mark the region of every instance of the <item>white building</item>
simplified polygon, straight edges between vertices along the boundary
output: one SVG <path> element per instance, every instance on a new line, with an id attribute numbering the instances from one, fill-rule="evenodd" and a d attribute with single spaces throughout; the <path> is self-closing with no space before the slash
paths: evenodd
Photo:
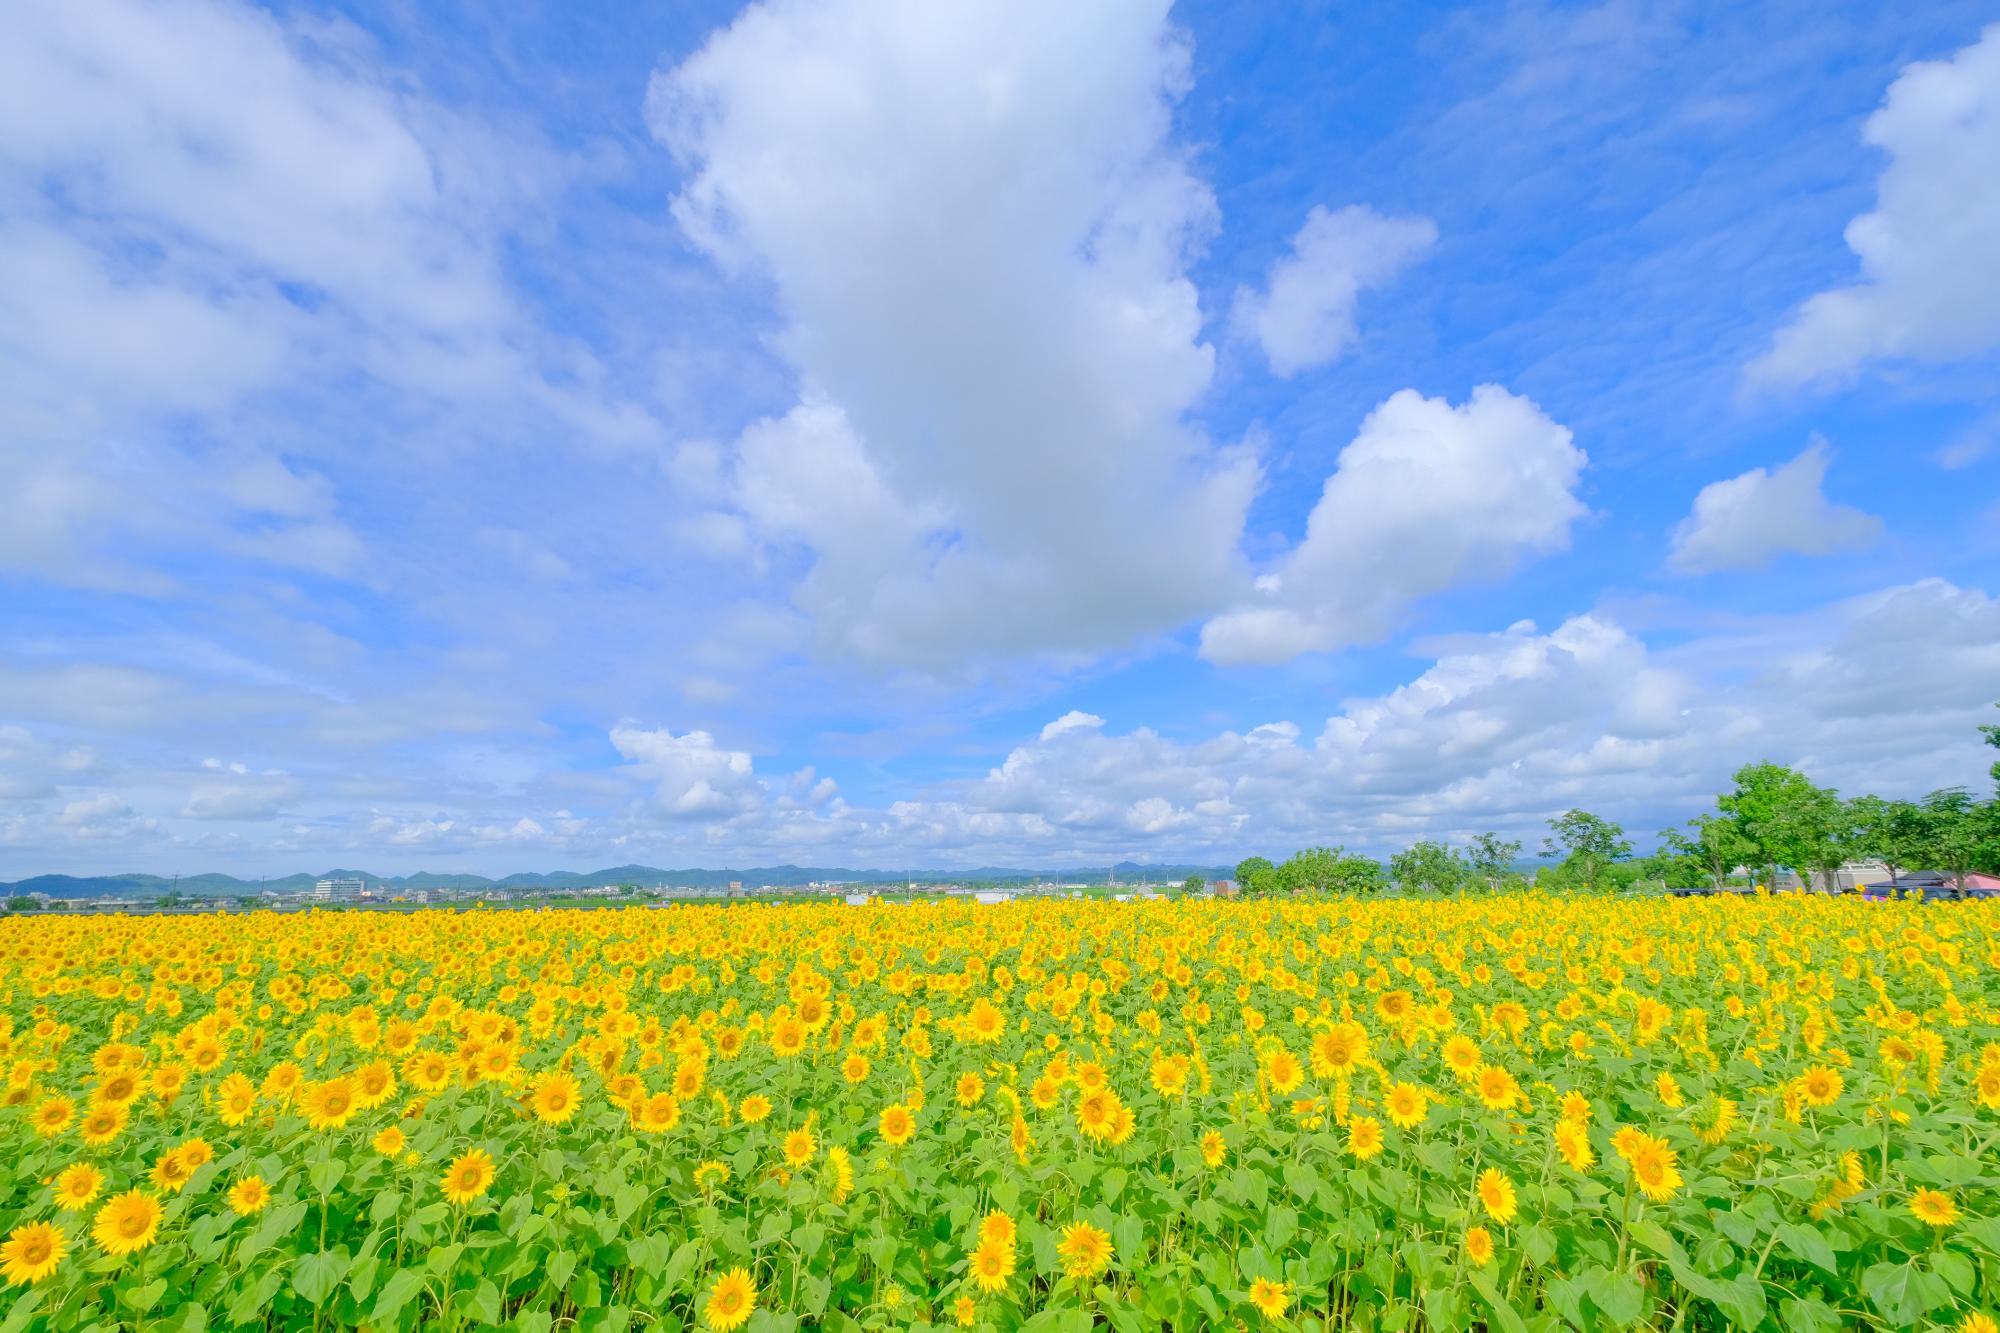
<path id="1" fill-rule="evenodd" d="M 316 881 L 311 897 L 318 902 L 357 902 L 366 895 L 366 886 L 364 881 L 358 878 L 333 878 Z"/>

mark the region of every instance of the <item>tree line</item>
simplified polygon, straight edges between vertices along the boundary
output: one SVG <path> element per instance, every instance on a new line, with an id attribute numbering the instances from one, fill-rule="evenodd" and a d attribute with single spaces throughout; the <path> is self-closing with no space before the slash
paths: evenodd
<path id="1" fill-rule="evenodd" d="M 1650 882 L 1670 889 L 1725 888 L 1740 867 L 1767 887 L 1788 871 L 1804 883 L 1837 886 L 1840 867 L 1854 861 L 1879 861 L 1892 885 L 1916 870 L 1943 873 L 1962 889 L 1967 874 L 2000 871 L 2000 798 L 1980 799 L 1962 787 L 1947 787 L 1914 801 L 1866 795 L 1845 798 L 1787 766 L 1762 761 L 1737 769 L 1732 790 L 1718 797 L 1714 808 L 1658 835 L 1656 851 L 1638 858 L 1621 825 L 1577 808 L 1551 819 L 1540 854 L 1549 862 L 1529 876 L 1518 867 L 1523 843 L 1482 832 L 1464 849 L 1433 840 L 1420 840 L 1383 862 L 1336 846 L 1304 848 L 1280 863 L 1255 855 L 1237 864 L 1234 877 L 1240 894 L 1269 897 L 1308 891 L 1373 893 L 1393 887 L 1406 892 L 1446 894 L 1542 885 L 1598 893 Z M 2000 726 L 1980 727 L 1986 743 L 2000 749 Z M 2000 797 L 2000 761 L 1990 771 Z"/>

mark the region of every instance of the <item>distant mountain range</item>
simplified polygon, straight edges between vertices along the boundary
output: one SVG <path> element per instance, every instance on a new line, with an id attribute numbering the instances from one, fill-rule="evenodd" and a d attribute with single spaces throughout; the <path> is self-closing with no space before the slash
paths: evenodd
<path id="1" fill-rule="evenodd" d="M 812 882 L 893 883 L 912 877 L 927 882 L 999 882 L 1044 879 L 1101 881 L 1113 872 L 1121 879 L 1182 880 L 1192 873 L 1215 879 L 1233 873 L 1229 866 L 1147 865 L 1128 861 L 1109 867 L 1040 871 L 991 866 L 965 871 L 888 871 L 787 865 L 738 869 L 666 869 L 637 865 L 623 865 L 585 873 L 565 871 L 515 873 L 501 878 L 423 872 L 402 877 L 376 875 L 362 870 L 334 869 L 316 874 L 300 873 L 262 880 L 245 880 L 218 872 L 174 877 L 137 873 L 96 876 L 42 875 L 0 884 L 0 896 L 39 892 L 62 898 L 157 896 L 173 891 L 199 897 L 256 895 L 263 889 L 287 894 L 306 891 L 322 878 L 356 878 L 393 889 L 577 888 L 609 884 L 714 888 L 738 881 L 747 886 L 799 887 Z"/>

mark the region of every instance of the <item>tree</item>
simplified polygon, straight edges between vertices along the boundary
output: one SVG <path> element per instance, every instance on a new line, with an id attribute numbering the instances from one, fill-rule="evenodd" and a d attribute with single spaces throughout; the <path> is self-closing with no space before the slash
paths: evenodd
<path id="1" fill-rule="evenodd" d="M 1742 766 L 1734 775 L 1735 789 L 1717 800 L 1719 808 L 1736 822 L 1737 830 L 1753 849 L 1753 865 L 1763 872 L 1761 881 L 1768 887 L 1773 886 L 1779 865 L 1803 874 L 1808 867 L 1807 855 L 1794 840 L 1795 830 L 1787 824 L 1787 812 L 1818 790 L 1798 771 L 1782 765 L 1766 762 Z"/>
<path id="2" fill-rule="evenodd" d="M 1919 804 L 1905 800 L 1886 800 L 1871 795 L 1855 798 L 1850 804 L 1857 824 L 1857 848 L 1860 854 L 1881 861 L 1889 873 L 1892 886 L 1899 883 L 1900 871 L 1918 866 L 1924 855 L 1926 822 Z"/>
<path id="3" fill-rule="evenodd" d="M 1455 893 L 1464 888 L 1472 873 L 1472 868 L 1456 850 L 1436 841 L 1420 841 L 1390 859 L 1388 875 L 1402 889 L 1439 894 Z"/>
<path id="4" fill-rule="evenodd" d="M 1543 847 L 1543 856 L 1563 856 L 1562 871 L 1566 878 L 1590 891 L 1598 891 L 1603 884 L 1609 866 L 1632 855 L 1632 844 L 1625 839 L 1623 827 L 1580 809 L 1572 809 L 1548 822 L 1552 832 Z"/>
<path id="5" fill-rule="evenodd" d="M 8 898 L 6 902 L 7 910 L 13 912 L 37 910 L 42 906 L 39 901 L 27 895 L 16 895 Z"/>
<path id="6" fill-rule="evenodd" d="M 1802 887 L 1809 888 L 1816 877 L 1827 893 L 1839 892 L 1839 870 L 1858 850 L 1858 825 L 1851 807 L 1831 788 L 1822 788 L 1808 782 L 1787 786 L 1773 812 L 1769 826 L 1774 848 L 1799 875 Z"/>
<path id="7" fill-rule="evenodd" d="M 1206 880 L 1200 874 L 1190 874 L 1186 879 L 1181 887 L 1184 894 L 1191 896 L 1200 895 L 1206 891 Z"/>
<path id="8" fill-rule="evenodd" d="M 1252 856 L 1238 863 L 1235 869 L 1234 877 L 1239 894 L 1257 896 L 1273 892 L 1276 887 L 1274 880 L 1276 867 L 1269 859 L 1262 856 Z"/>
<path id="9" fill-rule="evenodd" d="M 1497 889 L 1508 876 L 1512 874 L 1523 845 L 1518 841 L 1504 840 L 1497 833 L 1485 832 L 1474 837 L 1469 856 L 1470 870 L 1490 887 Z"/>
<path id="10" fill-rule="evenodd" d="M 1327 892 L 1373 893 L 1383 888 L 1384 876 L 1380 863 L 1365 857 L 1345 853 L 1343 847 L 1304 848 L 1275 868 L 1270 878 L 1278 892 L 1296 893 L 1307 890 Z"/>
<path id="11" fill-rule="evenodd" d="M 1963 892 L 1966 875 L 1975 869 L 1994 834 L 1994 805 L 1976 802 L 1964 788 L 1954 787 L 1931 792 L 1920 805 L 1923 826 L 1922 845 L 1926 858 L 1952 877 L 1957 888 Z"/>
<path id="12" fill-rule="evenodd" d="M 2000 749 L 2000 725 L 1984 725 L 1979 728 L 1987 744 Z M 1996 787 L 1996 792 L 2000 792 L 2000 761 L 1996 761 L 1989 770 Z M 1995 705 L 2000 708 L 2000 703 Z"/>
<path id="13" fill-rule="evenodd" d="M 1688 833 L 1672 828 L 1661 833 L 1660 842 L 1672 861 L 1690 866 L 1716 890 L 1726 887 L 1730 871 L 1753 856 L 1754 850 L 1730 819 L 1716 814 L 1703 814 L 1687 822 Z M 1673 887 L 1694 887 L 1694 883 L 1669 880 Z"/>

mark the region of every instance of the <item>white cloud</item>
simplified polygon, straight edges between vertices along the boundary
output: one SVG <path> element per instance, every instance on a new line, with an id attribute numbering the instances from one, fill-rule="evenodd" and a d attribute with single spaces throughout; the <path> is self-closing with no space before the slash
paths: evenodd
<path id="1" fill-rule="evenodd" d="M 1867 120 L 1862 137 L 1889 157 L 1878 183 L 1876 209 L 1851 221 L 1844 238 L 1861 263 L 1860 281 L 1813 295 L 1748 371 L 1753 379 L 1781 385 L 1845 378 L 1873 359 L 1943 361 L 1974 355 L 2000 344 L 2000 23 L 1985 28 L 1980 40 L 1949 59 L 1909 64 L 1890 87 L 1883 105 Z"/>
<path id="2" fill-rule="evenodd" d="M 1462 406 L 1402 390 L 1375 409 L 1343 452 L 1308 520 L 1305 538 L 1258 579 L 1255 597 L 1207 622 L 1201 633 L 1201 654 L 1222 664 L 1270 663 L 1384 637 L 1410 603 L 1469 580 L 1498 579 L 1526 559 L 1566 548 L 1572 524 L 1588 511 L 1573 493 L 1586 460 L 1568 430 L 1548 418 L 1533 402 L 1493 385 L 1483 385 Z"/>
<path id="3" fill-rule="evenodd" d="M 1045 726 L 1040 733 L 1040 739 L 1046 742 L 1066 732 L 1088 731 L 1101 729 L 1105 723 L 1101 717 L 1078 710 L 1072 710 Z"/>
<path id="4" fill-rule="evenodd" d="M 1248 455 L 1216 450 L 1184 419 L 1213 374 L 1187 258 L 1215 225 L 1215 202 L 1170 140 L 1172 101 L 1187 84 L 1189 53 L 1158 0 L 1135 5 L 859 3 L 756 3 L 685 62 L 654 77 L 647 104 L 653 131 L 689 168 L 673 211 L 687 232 L 726 268 L 770 281 L 783 323 L 777 342 L 801 383 L 800 406 L 743 434 L 732 470 L 731 499 L 762 541 L 804 551 L 811 567 L 794 592 L 825 650 L 877 664 L 948 671 L 996 654 L 1085 654 L 1131 644 L 1204 613 L 1243 584 L 1237 541 L 1258 474 Z"/>
<path id="5" fill-rule="evenodd" d="M 1358 204 L 1333 212 L 1316 205 L 1292 241 L 1292 253 L 1271 266 L 1263 292 L 1239 289 L 1233 314 L 1238 331 L 1257 340 L 1273 370 L 1283 377 L 1334 360 L 1358 338 L 1355 310 L 1362 290 L 1388 283 L 1436 242 L 1438 229 L 1429 219 L 1420 217 L 1391 218 Z"/>
<path id="6" fill-rule="evenodd" d="M 1691 513 L 1673 529 L 1669 565 L 1679 573 L 1696 574 L 1761 569 L 1783 553 L 1821 555 L 1871 544 L 1883 530 L 1881 520 L 1858 509 L 1828 501 L 1822 489 L 1830 455 L 1824 441 L 1815 437 L 1795 459 L 1772 470 L 1757 467 L 1736 477 L 1708 484 L 1696 496 Z"/>
<path id="7" fill-rule="evenodd" d="M 204 781 L 192 786 L 180 813 L 183 818 L 222 821 L 264 821 L 274 819 L 298 799 L 298 785 L 283 774 L 270 774 L 252 778 L 246 774 L 233 781 Z"/>
<path id="8" fill-rule="evenodd" d="M 1948 470 L 1958 470 L 1978 462 L 1994 451 L 1996 445 L 2000 445 L 2000 409 L 1985 414 L 1956 435 L 1937 452 L 1936 460 L 1940 466 Z"/>
<path id="9" fill-rule="evenodd" d="M 668 728 L 648 730 L 628 722 L 614 728 L 610 737 L 614 747 L 632 763 L 634 772 L 652 784 L 652 802 L 662 812 L 676 819 L 701 820 L 724 819 L 751 811 L 761 803 L 765 790 L 752 772 L 752 758 L 747 752 L 723 750 L 708 731 L 692 731 L 676 737 Z"/>
<path id="10" fill-rule="evenodd" d="M 155 594 L 185 590 L 158 569 L 185 551 L 343 578 L 365 572 L 365 544 L 339 517 L 331 483 L 278 457 L 241 418 L 277 393 L 337 385 L 341 399 L 381 390 L 390 401 L 483 408 L 495 419 L 553 421 L 566 433 L 617 444 L 652 439 L 653 423 L 595 395 L 591 358 L 546 336 L 532 321 L 504 272 L 505 241 L 573 178 L 574 166 L 534 140 L 501 134 L 432 100 L 381 61 L 357 28 L 289 23 L 237 0 L 30 0 L 10 7 L 0 55 L 0 564 L 62 584 Z M 356 443 L 338 431 L 296 442 L 346 462 Z"/>

